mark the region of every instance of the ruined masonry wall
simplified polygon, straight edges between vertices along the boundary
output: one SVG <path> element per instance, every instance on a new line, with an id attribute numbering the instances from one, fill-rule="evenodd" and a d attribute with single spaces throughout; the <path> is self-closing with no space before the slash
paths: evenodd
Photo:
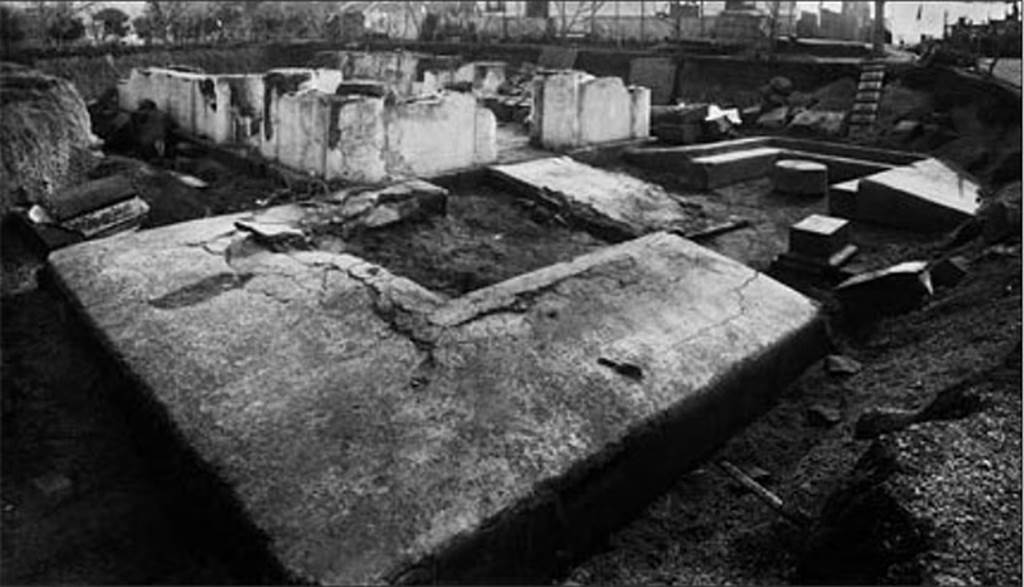
<path id="1" fill-rule="evenodd" d="M 484 61 L 455 65 L 445 64 L 443 59 L 439 62 L 424 54 L 404 51 L 326 51 L 318 53 L 318 61 L 340 71 L 346 80 L 373 80 L 381 82 L 390 90 L 403 97 L 417 96 L 442 90 L 447 83 L 470 82 L 475 92 L 487 95 L 493 95 L 506 78 L 506 63 L 499 61 Z"/>
<path id="2" fill-rule="evenodd" d="M 650 90 L 644 87 L 625 85 L 619 77 L 594 77 L 582 71 L 561 71 L 539 76 L 533 82 L 533 109 L 534 123 L 531 128 L 531 140 L 542 147 L 558 150 L 592 144 L 597 144 L 645 137 L 649 136 Z"/>
<path id="3" fill-rule="evenodd" d="M 255 148 L 263 157 L 317 176 L 372 183 L 410 175 L 429 175 L 495 161 L 496 157 L 496 120 L 490 111 L 477 105 L 474 95 L 443 92 L 419 99 L 386 106 L 384 98 L 368 96 L 336 96 L 333 92 L 344 77 L 340 70 L 288 68 L 252 75 L 207 75 L 152 68 L 133 70 L 129 78 L 118 84 L 119 103 L 134 110 L 143 99 L 153 100 L 157 107 L 169 113 L 183 131 L 222 144 L 243 144 Z M 474 70 L 466 70 L 476 77 L 488 78 Z"/>

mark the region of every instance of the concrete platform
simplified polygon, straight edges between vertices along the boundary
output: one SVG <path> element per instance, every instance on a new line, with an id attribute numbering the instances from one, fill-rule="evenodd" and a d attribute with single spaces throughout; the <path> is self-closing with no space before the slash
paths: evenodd
<path id="1" fill-rule="evenodd" d="M 694 223 L 694 211 L 670 195 L 662 188 L 627 174 L 596 168 L 566 157 L 551 157 L 506 165 L 496 165 L 488 168 L 493 177 L 554 208 L 564 210 L 568 216 L 583 223 L 589 229 L 615 240 L 634 237 L 660 230 L 675 230 L 686 232 Z"/>
<path id="2" fill-rule="evenodd" d="M 810 300 L 743 265 L 673 235 L 656 233 L 449 300 L 355 257 L 312 250 L 267 249 L 235 224 L 241 221 L 306 228 L 296 206 L 258 214 L 221 216 L 72 246 L 50 255 L 50 269 L 56 280 L 184 444 L 227 491 L 265 541 L 268 554 L 299 581 L 351 584 L 447 580 L 539 582 L 565 557 L 589 548 L 770 403 L 777 390 L 826 349 L 820 313 Z"/>

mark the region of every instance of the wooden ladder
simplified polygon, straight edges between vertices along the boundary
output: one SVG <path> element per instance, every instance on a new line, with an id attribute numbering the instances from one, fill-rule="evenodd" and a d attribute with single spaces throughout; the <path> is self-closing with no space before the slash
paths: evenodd
<path id="1" fill-rule="evenodd" d="M 861 137 L 867 135 L 874 126 L 876 121 L 884 83 L 886 65 L 883 61 L 873 60 L 867 60 L 861 64 L 861 72 L 854 103 L 849 120 L 849 136 L 854 137 Z"/>

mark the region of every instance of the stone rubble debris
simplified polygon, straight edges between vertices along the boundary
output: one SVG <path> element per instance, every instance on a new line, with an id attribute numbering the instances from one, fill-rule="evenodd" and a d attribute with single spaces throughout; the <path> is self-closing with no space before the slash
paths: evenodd
<path id="1" fill-rule="evenodd" d="M 790 227 L 789 250 L 778 257 L 775 262 L 775 267 L 819 275 L 833 273 L 851 260 L 858 251 L 858 247 L 852 243 L 850 223 L 842 219 L 813 213 Z"/>
<path id="2" fill-rule="evenodd" d="M 933 294 L 933 289 L 927 269 L 927 263 L 923 261 L 909 261 L 879 270 L 867 272 L 850 278 L 836 286 L 835 292 L 845 310 L 852 315 L 894 314 L 904 312 L 916 307 L 926 298 Z"/>
<path id="3" fill-rule="evenodd" d="M 830 375 L 837 376 L 849 376 L 858 373 L 862 367 L 861 363 L 851 358 L 844 355 L 833 355 L 826 356 L 824 363 L 825 372 Z"/>
<path id="4" fill-rule="evenodd" d="M 838 408 L 827 406 L 820 404 L 815 404 L 808 407 L 806 411 L 806 418 L 808 425 L 818 428 L 826 428 L 831 427 L 841 422 L 842 418 L 841 414 Z"/>

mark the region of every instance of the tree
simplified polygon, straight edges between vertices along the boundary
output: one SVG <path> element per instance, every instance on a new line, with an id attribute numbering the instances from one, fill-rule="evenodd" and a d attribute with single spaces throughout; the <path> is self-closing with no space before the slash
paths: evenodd
<path id="1" fill-rule="evenodd" d="M 129 16 L 125 13 L 117 8 L 109 7 L 101 10 L 93 16 L 93 21 L 102 23 L 102 33 L 104 38 L 111 35 L 122 38 L 128 34 Z"/>
<path id="2" fill-rule="evenodd" d="M 57 14 L 46 29 L 49 36 L 60 44 L 63 42 L 71 42 L 79 39 L 83 37 L 85 33 L 85 27 L 81 18 L 70 14 Z"/>
<path id="3" fill-rule="evenodd" d="M 137 36 L 141 39 L 148 45 L 150 45 L 155 36 L 155 31 L 152 19 L 150 16 L 144 14 L 135 18 L 132 22 L 133 27 Z"/>

